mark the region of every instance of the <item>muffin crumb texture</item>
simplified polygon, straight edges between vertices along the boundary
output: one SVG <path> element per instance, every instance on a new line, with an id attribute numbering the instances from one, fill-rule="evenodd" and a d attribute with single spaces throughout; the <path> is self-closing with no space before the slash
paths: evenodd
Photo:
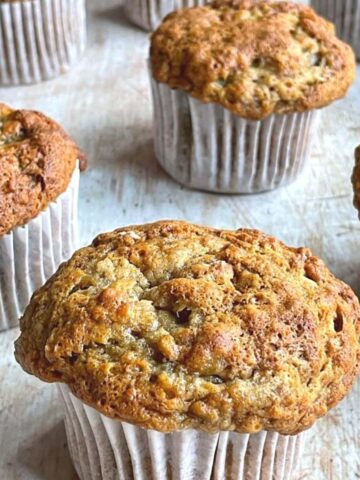
<path id="1" fill-rule="evenodd" d="M 14 110 L 4 104 L 0 104 L 0 236 L 6 234 L 15 227 L 22 225 L 34 217 L 66 190 L 77 162 L 79 159 L 81 169 L 85 168 L 86 162 L 83 155 L 75 144 L 59 125 L 39 112 L 23 110 Z"/>
<path id="2" fill-rule="evenodd" d="M 332 275 L 323 263 L 306 248 L 290 248 L 273 238 L 254 230 L 222 231 L 179 222 L 166 221 L 142 226 L 134 226 L 101 235 L 88 247 L 78 251 L 34 296 L 21 321 L 21 335 L 16 344 L 16 357 L 25 370 L 46 381 L 67 383 L 77 397 L 110 417 L 162 432 L 170 432 L 191 428 L 212 432 L 223 430 L 252 433 L 265 429 L 287 434 L 295 434 L 311 426 L 315 420 L 339 402 L 349 390 L 359 369 L 360 310 L 358 301 L 350 288 Z"/>
<path id="3" fill-rule="evenodd" d="M 355 59 L 352 49 L 336 37 L 333 25 L 319 16 L 310 7 L 285 1 L 221 0 L 199 7 L 185 9 L 169 14 L 152 36 L 150 55 L 153 75 L 156 81 L 165 83 L 172 88 L 180 88 L 204 102 L 218 103 L 237 115 L 250 119 L 261 119 L 272 113 L 287 113 L 300 112 L 322 107 L 345 95 L 355 76 Z"/>

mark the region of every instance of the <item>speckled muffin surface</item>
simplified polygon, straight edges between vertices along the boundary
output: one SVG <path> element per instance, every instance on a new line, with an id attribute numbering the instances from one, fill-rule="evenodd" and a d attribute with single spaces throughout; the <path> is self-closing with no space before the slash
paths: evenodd
<path id="1" fill-rule="evenodd" d="M 183 89 L 202 101 L 220 104 L 235 114 L 250 119 L 261 119 L 272 113 L 300 112 L 322 107 L 345 95 L 355 76 L 355 59 L 351 48 L 336 38 L 333 25 L 317 15 L 310 7 L 287 2 L 246 0 L 219 0 L 205 6 L 180 10 L 167 16 L 160 27 L 152 34 L 150 57 L 154 79 L 171 87 Z"/>
<path id="2" fill-rule="evenodd" d="M 354 191 L 354 205 L 357 209 L 360 216 L 360 145 L 355 151 L 355 166 L 353 171 L 352 180 L 353 187 Z"/>
<path id="3" fill-rule="evenodd" d="M 73 141 L 58 124 L 39 112 L 24 110 L 14 110 L 4 104 L 0 104 L 0 236 L 5 234 L 17 226 L 22 225 L 34 217 L 44 209 L 62 193 L 66 190 L 77 162 L 79 159 L 81 168 L 85 168 L 86 163 L 85 158 Z"/>
<path id="4" fill-rule="evenodd" d="M 264 429 L 294 434 L 310 426 L 349 391 L 359 368 L 360 309 L 358 301 L 350 288 L 333 276 L 322 262 L 306 248 L 290 248 L 273 238 L 254 230 L 222 231 L 179 222 L 165 221 L 142 226 L 133 226 L 99 236 L 92 245 L 77 252 L 42 289 L 35 294 L 21 321 L 21 335 L 16 344 L 16 358 L 26 371 L 48 382 L 66 382 L 76 396 L 108 416 L 163 432 L 193 428 L 211 432 L 226 430 L 251 433 Z"/>

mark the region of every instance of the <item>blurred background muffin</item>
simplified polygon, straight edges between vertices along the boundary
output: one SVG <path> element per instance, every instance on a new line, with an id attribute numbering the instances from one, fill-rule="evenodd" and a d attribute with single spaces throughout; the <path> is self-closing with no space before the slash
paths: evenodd
<path id="1" fill-rule="evenodd" d="M 77 204 L 79 177 L 79 160 L 81 168 L 85 167 L 85 160 L 78 148 L 59 125 L 41 113 L 24 110 L 14 110 L 4 104 L 0 104 L 0 331 L 16 325 L 34 290 L 40 287 L 54 272 L 61 262 L 69 258 L 76 246 L 77 234 Z"/>
<path id="2" fill-rule="evenodd" d="M 81 249 L 35 294 L 21 321 L 21 335 L 16 344 L 16 358 L 26 371 L 48 382 L 58 382 L 65 409 L 66 427 L 71 455 L 80 479 L 195 479 L 202 480 L 295 478 L 295 466 L 300 457 L 301 432 L 309 428 L 348 393 L 359 370 L 360 305 L 352 290 L 329 272 L 324 263 L 305 248 L 290 248 L 274 238 L 253 230 L 223 231 L 175 221 L 165 221 L 147 225 L 132 226 L 101 235 L 88 247 Z"/>
<path id="3" fill-rule="evenodd" d="M 124 6 L 125 12 L 129 19 L 136 25 L 147 31 L 151 31 L 158 27 L 164 17 L 169 13 L 177 9 L 203 5 L 206 3 L 206 0 L 124 0 Z"/>
<path id="4" fill-rule="evenodd" d="M 311 0 L 311 3 L 314 9 L 321 15 L 335 24 L 337 35 L 352 46 L 356 54 L 357 59 L 360 60 L 360 0 Z"/>
<path id="5" fill-rule="evenodd" d="M 351 48 L 336 38 L 333 25 L 320 17 L 309 7 L 288 2 L 272 2 L 249 0 L 222 0 L 201 7 L 179 10 L 167 16 L 159 28 L 151 36 L 150 64 L 154 109 L 155 153 L 161 165 L 174 179 L 189 187 L 229 193 L 250 193 L 273 189 L 292 181 L 302 169 L 310 154 L 312 142 L 316 137 L 316 125 L 319 109 L 344 96 L 355 77 L 355 59 Z"/>
<path id="6" fill-rule="evenodd" d="M 1 35 L 0 48 L 0 85 L 13 85 L 34 83 L 49 79 L 66 72 L 78 60 L 85 49 L 86 37 L 86 19 L 85 0 L 0 0 L 0 31 Z"/>

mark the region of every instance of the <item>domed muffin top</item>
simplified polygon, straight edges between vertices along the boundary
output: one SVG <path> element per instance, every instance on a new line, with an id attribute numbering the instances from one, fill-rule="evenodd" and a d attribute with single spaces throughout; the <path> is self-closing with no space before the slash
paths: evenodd
<path id="1" fill-rule="evenodd" d="M 99 236 L 92 245 L 77 252 L 34 296 L 21 321 L 21 335 L 16 344 L 16 358 L 25 370 L 46 381 L 66 382 L 75 395 L 108 416 L 163 432 L 194 428 L 210 432 L 233 430 L 240 432 L 254 432 L 264 429 L 294 434 L 308 427 L 346 394 L 352 385 L 359 366 L 360 309 L 358 301 L 350 288 L 333 276 L 322 262 L 306 248 L 290 248 L 273 238 L 254 230 L 222 231 L 179 222 L 166 221 L 148 225 L 129 227 Z"/>
<path id="2" fill-rule="evenodd" d="M 204 102 L 218 103 L 235 114 L 250 119 L 261 119 L 272 113 L 286 113 L 299 112 L 321 107 L 345 95 L 355 76 L 355 59 L 351 48 L 336 38 L 334 26 L 316 14 L 314 10 L 307 6 L 281 1 L 233 0 L 218 0 L 204 6 L 179 10 L 167 16 L 161 25 L 152 35 L 150 52 L 152 73 L 156 81 L 165 83 L 172 88 L 182 89 Z"/>
<path id="3" fill-rule="evenodd" d="M 352 180 L 354 192 L 354 205 L 357 209 L 360 216 L 360 145 L 355 151 L 355 166 L 353 171 Z"/>
<path id="4" fill-rule="evenodd" d="M 34 217 L 52 201 L 65 191 L 69 183 L 77 161 L 80 160 L 80 165 L 83 169 L 86 164 L 84 157 L 75 144 L 59 125 L 41 113 L 24 110 L 14 110 L 0 102 L 0 236 L 5 234 L 15 227 L 22 225 Z"/>

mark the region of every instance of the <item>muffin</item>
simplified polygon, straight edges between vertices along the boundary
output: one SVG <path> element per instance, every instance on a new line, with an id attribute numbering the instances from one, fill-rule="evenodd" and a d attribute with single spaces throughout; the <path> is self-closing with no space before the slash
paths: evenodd
<path id="1" fill-rule="evenodd" d="M 79 176 L 78 162 L 84 167 L 84 159 L 78 148 L 59 125 L 41 113 L 24 110 L 14 110 L 4 104 L 0 104 L 0 330 L 16 326 L 34 290 L 40 287 L 55 271 L 61 262 L 69 258 L 76 246 L 77 220 L 77 203 Z"/>
<path id="2" fill-rule="evenodd" d="M 321 15 L 335 24 L 337 33 L 343 40 L 352 45 L 358 60 L 360 59 L 360 30 L 359 26 L 360 22 L 360 4 L 359 0 L 311 0 L 311 3 L 314 9 Z"/>
<path id="3" fill-rule="evenodd" d="M 204 5 L 207 0 L 124 0 L 124 6 L 125 12 L 127 16 L 134 24 L 147 31 L 151 31 L 158 27 L 164 17 L 169 13 L 177 9 L 182 8 Z"/>
<path id="4" fill-rule="evenodd" d="M 176 180 L 189 187 L 228 193 L 250 193 L 270 190 L 292 181 L 302 169 L 310 154 L 312 140 L 316 137 L 316 120 L 320 109 L 345 95 L 355 76 L 355 61 L 352 49 L 336 38 L 333 26 L 319 16 L 309 7 L 292 3 L 249 0 L 222 0 L 200 7 L 180 10 L 169 15 L 151 37 L 150 72 L 153 96 L 155 124 L 154 130 L 156 155 L 163 168 Z"/>
<path id="5" fill-rule="evenodd" d="M 81 479 L 166 479 L 282 478 L 285 471 L 290 479 L 298 457 L 302 431 L 307 429 L 348 393 L 359 370 L 360 305 L 351 289 L 332 275 L 323 263 L 306 248 L 290 248 L 273 238 L 254 230 L 223 231 L 174 221 L 165 221 L 147 225 L 123 228 L 96 238 L 91 246 L 80 250 L 35 294 L 21 321 L 21 337 L 17 340 L 15 355 L 24 370 L 48 382 L 58 382 L 65 409 L 66 428 L 72 458 Z"/>
<path id="6" fill-rule="evenodd" d="M 358 211 L 359 213 L 359 219 L 360 217 L 360 145 L 355 151 L 355 166 L 353 171 L 352 180 L 353 187 L 354 191 L 354 205 Z"/>
<path id="7" fill-rule="evenodd" d="M 73 64 L 77 62 L 85 49 L 86 35 L 85 0 L 0 0 L 0 29 L 3 40 L 0 44 L 0 85 L 13 85 L 34 83 L 52 78 L 68 71 Z"/>

